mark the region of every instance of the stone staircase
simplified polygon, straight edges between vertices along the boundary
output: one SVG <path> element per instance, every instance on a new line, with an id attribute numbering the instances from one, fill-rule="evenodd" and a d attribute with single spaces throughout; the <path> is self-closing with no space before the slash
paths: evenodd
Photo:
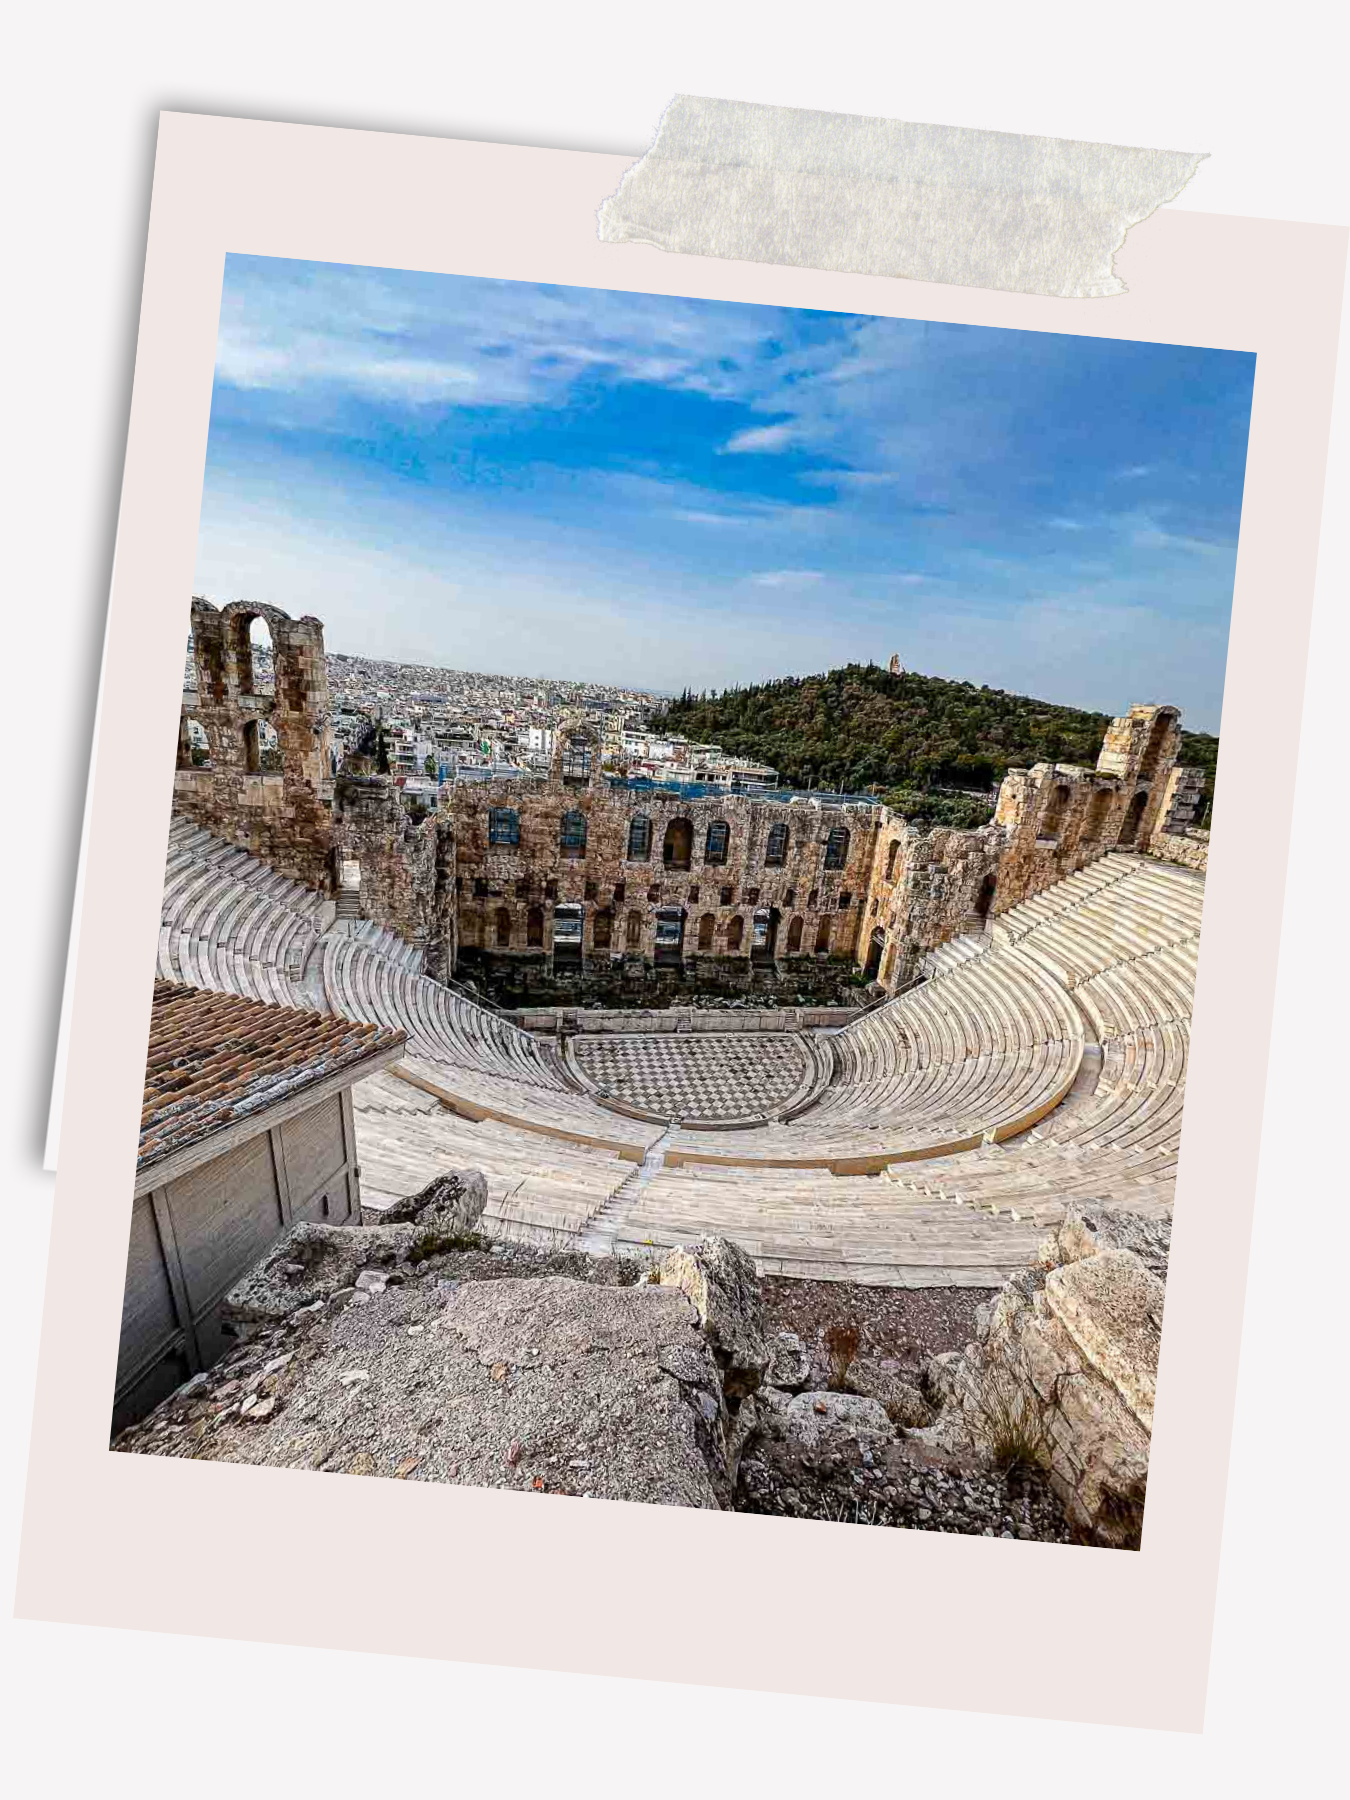
<path id="1" fill-rule="evenodd" d="M 648 1151 L 642 1163 L 635 1168 L 590 1220 L 586 1232 L 578 1239 L 578 1247 L 592 1254 L 605 1255 L 615 1253 L 617 1235 L 625 1219 L 635 1206 L 642 1192 L 665 1166 L 665 1150 L 676 1128 L 673 1122 L 665 1133 Z"/>

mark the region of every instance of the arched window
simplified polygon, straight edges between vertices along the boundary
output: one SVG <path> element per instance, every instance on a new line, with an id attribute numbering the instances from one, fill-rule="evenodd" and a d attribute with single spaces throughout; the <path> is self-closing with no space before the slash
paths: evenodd
<path id="1" fill-rule="evenodd" d="M 739 914 L 730 919 L 727 930 L 727 948 L 729 952 L 736 952 L 741 949 L 744 933 L 744 920 Z"/>
<path id="2" fill-rule="evenodd" d="M 672 870 L 686 870 L 690 868 L 692 849 L 692 822 L 685 818 L 679 818 L 671 821 L 667 828 L 663 844 L 663 866 Z"/>
<path id="3" fill-rule="evenodd" d="M 883 927 L 878 927 L 873 930 L 870 938 L 868 954 L 864 968 L 864 978 L 868 981 L 874 981 L 878 976 L 885 944 L 886 935 Z"/>
<path id="4" fill-rule="evenodd" d="M 819 920 L 815 935 L 814 950 L 817 955 L 828 952 L 830 946 L 831 926 L 831 919 L 829 915 L 824 915 Z"/>
<path id="5" fill-rule="evenodd" d="M 518 811 L 510 808 L 490 808 L 489 812 L 488 829 L 489 846 L 517 847 L 520 842 L 520 825 Z"/>
<path id="6" fill-rule="evenodd" d="M 977 895 L 974 909 L 978 917 L 985 920 L 991 911 L 996 893 L 997 884 L 995 875 L 991 873 L 984 877 Z"/>
<path id="7" fill-rule="evenodd" d="M 274 694 L 276 690 L 276 663 L 274 642 L 268 622 L 260 615 L 242 611 L 231 616 L 229 629 L 231 635 L 238 692 L 242 696 Z"/>
<path id="8" fill-rule="evenodd" d="M 544 942 L 544 914 L 542 908 L 535 906 L 530 908 L 527 917 L 527 947 L 534 948 L 542 947 Z"/>
<path id="9" fill-rule="evenodd" d="M 1058 841 L 1063 825 L 1065 815 L 1072 799 L 1072 792 L 1068 784 L 1056 784 L 1041 820 L 1038 833 L 1038 841 Z"/>
<path id="10" fill-rule="evenodd" d="M 708 828 L 705 842 L 704 863 L 710 865 L 724 865 L 727 861 L 730 833 L 729 824 L 721 819 L 711 823 Z"/>
<path id="11" fill-rule="evenodd" d="M 644 815 L 638 815 L 631 819 L 628 836 L 627 861 L 646 861 L 650 857 L 652 837 L 651 819 Z"/>
<path id="12" fill-rule="evenodd" d="M 1139 769 L 1139 780 L 1151 781 L 1156 772 L 1174 719 L 1170 713 L 1162 712 L 1154 721 Z"/>
<path id="13" fill-rule="evenodd" d="M 199 720 L 184 714 L 180 718 L 177 768 L 197 768 L 211 765 L 210 741 L 206 728 Z"/>
<path id="14" fill-rule="evenodd" d="M 511 939 L 512 920 L 509 909 L 502 907 L 495 911 L 495 934 L 497 947 L 502 948 L 509 947 Z"/>
<path id="15" fill-rule="evenodd" d="M 787 940 L 787 954 L 792 955 L 800 953 L 802 944 L 803 930 L 803 919 L 799 916 L 795 916 L 790 923 Z"/>
<path id="16" fill-rule="evenodd" d="M 613 915 L 608 909 L 596 912 L 594 919 L 593 943 L 596 950 L 609 950 L 612 940 Z"/>
<path id="17" fill-rule="evenodd" d="M 894 879 L 895 868 L 901 844 L 901 839 L 894 839 L 889 845 L 884 879 L 889 882 Z"/>
<path id="18" fill-rule="evenodd" d="M 631 951 L 640 949 L 642 937 L 642 915 L 637 911 L 629 911 L 626 922 L 626 948 Z"/>
<path id="19" fill-rule="evenodd" d="M 243 727 L 243 739 L 246 773 L 259 773 L 262 768 L 262 752 L 259 725 L 257 719 L 247 719 Z"/>
<path id="20" fill-rule="evenodd" d="M 839 870 L 846 866 L 848 855 L 850 835 L 846 827 L 838 826 L 830 830 L 826 843 L 824 866 L 825 870 Z"/>
<path id="21" fill-rule="evenodd" d="M 482 915 L 477 909 L 468 909 L 461 914 L 459 926 L 460 948 L 480 948 L 482 940 Z"/>
<path id="22" fill-rule="evenodd" d="M 1147 806 L 1149 797 L 1147 790 L 1141 790 L 1135 794 L 1126 813 L 1117 842 L 1121 848 L 1131 847 L 1135 844 L 1144 812 Z"/>
<path id="23" fill-rule="evenodd" d="M 766 840 L 765 867 L 782 867 L 786 861 L 789 839 L 789 831 L 786 823 L 779 822 L 771 825 Z"/>
<path id="24" fill-rule="evenodd" d="M 579 859 L 585 857 L 587 837 L 587 823 L 585 814 L 575 808 L 563 814 L 560 822 L 559 839 L 560 852 L 564 858 Z"/>
<path id="25" fill-rule="evenodd" d="M 716 921 L 714 913 L 706 913 L 700 918 L 698 930 L 698 948 L 700 952 L 706 953 L 712 951 L 714 944 L 714 937 Z"/>

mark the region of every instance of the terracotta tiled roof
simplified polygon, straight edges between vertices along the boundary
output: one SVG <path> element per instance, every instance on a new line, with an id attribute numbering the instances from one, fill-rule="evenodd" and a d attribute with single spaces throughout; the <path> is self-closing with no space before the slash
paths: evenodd
<path id="1" fill-rule="evenodd" d="M 356 1077 L 360 1065 L 374 1054 L 406 1043 L 404 1032 L 159 980 L 155 982 L 141 1124 L 138 1170 L 350 1067 Z"/>

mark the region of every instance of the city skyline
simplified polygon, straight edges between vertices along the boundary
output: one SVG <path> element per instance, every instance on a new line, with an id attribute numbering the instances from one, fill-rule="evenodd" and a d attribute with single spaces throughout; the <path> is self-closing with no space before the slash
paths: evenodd
<path id="1" fill-rule="evenodd" d="M 234 256 L 227 258 L 197 569 L 197 591 L 323 614 L 347 655 L 516 678 L 589 681 L 665 693 L 721 688 L 899 655 L 908 668 L 1114 715 L 1142 694 L 1181 705 L 1193 730 L 1218 730 L 1254 357 L 1231 352 Z"/>

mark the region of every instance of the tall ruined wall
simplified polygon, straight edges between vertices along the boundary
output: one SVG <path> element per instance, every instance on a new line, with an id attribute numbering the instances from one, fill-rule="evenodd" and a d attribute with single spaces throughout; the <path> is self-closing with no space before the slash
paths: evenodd
<path id="1" fill-rule="evenodd" d="M 879 821 L 866 915 L 859 936 L 858 963 L 892 994 L 914 980 L 922 954 L 964 931 L 981 929 L 995 906 L 1005 836 L 995 825 L 968 830 L 940 827 L 926 831 L 884 808 Z"/>
<path id="2" fill-rule="evenodd" d="M 994 821 L 1007 833 L 1007 844 L 1000 865 L 995 913 L 1000 913 L 1114 849 L 1146 849 L 1163 810 L 1180 744 L 1179 714 L 1173 707 L 1137 706 L 1109 727 L 1095 771 L 1062 764 L 1038 764 L 1029 770 L 1010 770 L 1001 787 Z"/>
<path id="3" fill-rule="evenodd" d="M 656 962 L 658 910 L 675 909 L 684 915 L 684 964 L 751 958 L 755 912 L 768 909 L 776 957 L 853 958 L 874 851 L 875 811 L 755 800 L 732 794 L 689 801 L 671 793 L 614 787 L 595 774 L 583 782 L 564 782 L 556 771 L 548 782 L 498 782 L 458 786 L 454 796 L 461 950 L 547 960 L 554 951 L 555 907 L 580 903 L 584 908 L 582 955 L 588 966 L 620 958 Z M 847 833 L 846 846 L 834 839 L 839 868 L 829 867 L 831 833 Z M 725 851 L 710 836 L 710 828 L 725 826 Z M 515 831 L 518 842 L 492 842 L 494 814 L 498 839 Z"/>
<path id="4" fill-rule="evenodd" d="M 194 598 L 191 611 L 197 691 L 183 694 L 174 807 L 227 841 L 239 844 L 286 875 L 327 891 L 331 884 L 331 742 L 328 731 L 328 692 L 322 623 L 310 617 L 293 620 L 277 609 L 237 602 L 218 610 L 204 599 Z M 267 695 L 256 690 L 249 633 L 253 620 L 263 619 L 272 637 L 276 692 Z M 208 762 L 194 767 L 186 724 L 195 718 L 208 736 Z M 264 720 L 277 732 L 279 768 L 265 769 L 259 727 Z"/>
<path id="5" fill-rule="evenodd" d="M 387 776 L 356 776 L 344 773 L 336 779 L 332 839 L 343 885 L 357 896 L 361 916 L 392 926 L 409 943 L 427 951 L 428 973 L 448 974 L 453 964 L 455 945 L 455 849 L 452 819 L 439 809 L 419 818 L 405 805 L 393 779 Z"/>

